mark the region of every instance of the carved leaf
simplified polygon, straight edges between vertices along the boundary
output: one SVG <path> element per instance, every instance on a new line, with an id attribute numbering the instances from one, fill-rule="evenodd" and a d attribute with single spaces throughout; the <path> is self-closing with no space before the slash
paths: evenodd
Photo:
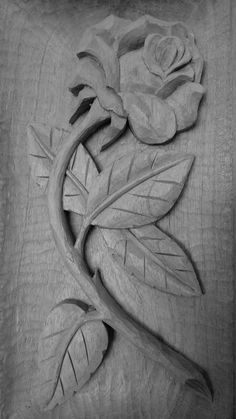
<path id="1" fill-rule="evenodd" d="M 174 111 L 165 101 L 152 94 L 134 93 L 123 93 L 122 95 L 124 103 L 124 107 L 127 113 L 130 127 L 136 137 L 141 141 L 148 144 L 161 144 L 172 138 L 176 132 L 176 120 Z"/>
<path id="2" fill-rule="evenodd" d="M 38 398 L 41 406 L 45 409 L 50 409 L 66 400 L 83 386 L 90 378 L 102 361 L 104 353 L 107 350 L 108 340 L 107 330 L 101 320 L 96 320 L 96 311 L 90 311 L 88 306 L 84 303 L 73 300 L 65 300 L 53 309 L 48 317 L 40 340 L 39 349 L 39 391 Z"/>
<path id="3" fill-rule="evenodd" d="M 161 155 L 158 151 L 149 148 L 141 153 L 130 154 L 115 161 L 105 169 L 101 173 L 94 181 L 94 183 L 89 193 L 87 208 L 87 215 L 93 225 L 97 225 L 108 228 L 131 228 L 149 224 L 162 217 L 169 211 L 176 201 L 182 190 L 193 161 L 194 156 L 187 154 L 172 154 L 166 153 Z"/>
<path id="4" fill-rule="evenodd" d="M 93 180 L 98 174 L 98 170 L 95 163 L 93 159 L 89 153 L 81 143 L 76 150 L 72 157 L 68 168 L 77 182 L 85 188 L 87 197 L 88 192 L 92 186 Z M 86 206 L 86 199 L 82 199 L 76 182 L 72 183 L 71 179 L 67 176 L 64 183 L 63 204 L 64 210 L 71 211 L 84 215 Z"/>
<path id="5" fill-rule="evenodd" d="M 199 296 L 202 292 L 192 264 L 183 250 L 173 239 L 154 225 L 148 225 L 137 229 L 125 230 L 121 232 L 117 232 L 111 236 L 111 230 L 102 230 L 103 235 L 112 254 L 114 261 L 118 264 L 119 268 L 125 270 L 134 278 L 154 288 L 164 292 L 186 297 Z"/>
<path id="6" fill-rule="evenodd" d="M 51 165 L 58 145 L 68 133 L 68 132 L 62 129 L 54 128 L 41 124 L 35 124 L 33 125 L 29 125 L 27 130 L 28 144 L 28 151 L 29 161 L 31 169 L 31 173 L 35 180 L 37 185 L 38 185 L 45 190 L 47 186 L 49 175 Z"/>
<path id="7" fill-rule="evenodd" d="M 85 195 L 87 195 L 87 190 L 92 186 L 92 180 L 98 173 L 98 171 L 94 161 L 82 144 L 80 144 L 72 157 L 68 168 L 63 191 L 63 209 L 69 211 L 73 211 L 81 215 L 84 214 L 86 203 Z M 29 126 L 27 131 L 28 137 L 29 156 L 32 173 L 35 179 L 37 184 L 45 190 L 47 186 L 51 167 L 56 149 L 68 134 L 68 132 L 62 129 L 52 128 L 42 125 Z M 84 196 L 81 192 L 81 187 L 85 193 Z"/>

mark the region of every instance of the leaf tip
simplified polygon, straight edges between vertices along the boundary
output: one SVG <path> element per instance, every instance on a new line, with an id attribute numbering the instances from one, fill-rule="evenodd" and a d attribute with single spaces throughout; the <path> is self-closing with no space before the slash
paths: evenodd
<path id="1" fill-rule="evenodd" d="M 33 136 L 34 138 L 35 132 L 33 125 L 30 123 L 29 125 L 28 123 L 26 130 L 28 138 L 31 138 Z"/>
<path id="2" fill-rule="evenodd" d="M 41 140 L 41 136 L 45 136 L 46 134 L 46 126 L 39 124 L 29 123 L 26 130 L 28 138 L 31 142 L 31 140 L 35 141 L 40 144 L 44 142 Z"/>
<path id="3" fill-rule="evenodd" d="M 213 400 L 213 394 L 206 381 L 202 379 L 188 379 L 185 383 L 186 386 L 193 391 L 194 391 L 195 394 L 208 400 L 212 402 Z"/>
<path id="4" fill-rule="evenodd" d="M 190 153 L 188 154 L 186 155 L 188 156 L 186 156 L 189 161 L 191 164 L 192 165 L 195 159 L 195 155 Z"/>
<path id="5" fill-rule="evenodd" d="M 192 154 L 186 154 L 185 159 L 188 162 L 187 167 L 187 176 L 190 171 L 193 165 L 195 158 L 196 157 Z"/>
<path id="6" fill-rule="evenodd" d="M 193 290 L 193 288 L 189 289 L 187 294 L 184 296 L 190 297 L 194 297 L 198 298 L 202 296 L 204 293 L 199 284 L 199 282 L 197 286 L 196 284 Z"/>

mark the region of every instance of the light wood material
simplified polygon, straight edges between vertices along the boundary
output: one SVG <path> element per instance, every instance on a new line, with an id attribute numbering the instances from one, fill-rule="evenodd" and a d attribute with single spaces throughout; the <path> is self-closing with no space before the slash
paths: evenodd
<path id="1" fill-rule="evenodd" d="M 156 361 L 168 370 L 173 378 L 190 389 L 200 397 L 204 397 L 209 403 L 211 399 L 210 392 L 200 371 L 186 359 L 153 336 L 130 317 L 122 307 L 111 297 L 102 283 L 98 270 L 92 276 L 85 263 L 84 252 L 88 230 L 93 223 L 100 225 L 96 218 L 108 208 L 110 208 L 112 202 L 119 202 L 120 198 L 131 189 L 135 191 L 138 185 L 149 182 L 153 179 L 158 180 L 158 176 L 170 172 L 174 169 L 175 182 L 167 186 L 169 200 L 165 199 L 161 206 L 156 205 L 155 209 L 156 213 L 153 220 L 164 215 L 168 211 L 180 194 L 192 163 L 192 156 L 178 155 L 165 153 L 161 158 L 157 159 L 157 151 L 150 160 L 153 150 L 149 150 L 131 158 L 116 161 L 119 171 L 117 175 L 114 163 L 93 180 L 93 185 L 89 192 L 85 215 L 74 247 L 68 222 L 63 211 L 63 188 L 64 178 L 68 164 L 79 144 L 86 141 L 93 131 L 97 130 L 99 126 L 109 122 L 109 113 L 101 108 L 97 98 L 84 120 L 84 121 L 65 138 L 55 158 L 50 172 L 48 188 L 48 199 L 49 219 L 56 245 L 66 265 L 76 281 L 82 286 L 89 300 L 97 311 L 99 319 L 103 315 L 102 320 L 111 326 L 143 351 L 147 356 Z M 119 228 L 138 226 L 151 222 L 150 217 L 137 215 L 129 206 L 128 217 L 121 216 Z M 44 369 L 39 365 L 39 386 L 44 385 L 45 381 Z M 61 333 L 60 347 L 65 347 L 65 352 L 68 345 L 68 338 L 63 336 L 63 329 Z M 48 361 L 48 367 L 53 372 L 54 358 L 59 356 L 57 351 Z M 130 166 L 130 160 L 135 168 L 130 175 L 129 182 L 126 176 L 127 170 Z M 55 331 L 51 329 L 51 335 L 57 334 L 61 329 L 60 325 L 55 325 Z M 177 289 L 181 288 L 177 294 L 181 294 L 182 282 L 177 279 Z M 166 278 L 170 275 L 168 262 L 164 261 L 163 266 L 167 265 Z M 179 255 L 171 254 L 172 247 L 168 246 L 167 253 L 174 257 Z M 59 378 L 62 388 L 66 388 L 61 377 Z M 29 154 L 31 156 L 42 160 L 42 156 Z M 53 384 L 52 397 L 54 397 L 55 385 Z M 53 404 L 49 398 L 47 402 L 49 406 Z M 60 374 L 60 370 L 56 369 L 55 375 Z M 147 170 L 142 171 L 143 166 L 147 166 Z M 84 189 L 79 188 L 79 192 L 84 193 Z M 116 227 L 113 221 L 109 226 Z M 75 333 L 73 324 L 71 334 Z M 58 360 L 59 365 L 62 365 L 62 360 Z M 171 292 L 171 288 L 167 288 L 167 292 Z M 185 264 L 181 271 L 186 269 Z M 67 394 L 65 389 L 62 395 Z M 127 163 L 127 168 L 122 162 Z M 40 144 L 40 138 L 36 142 Z M 45 151 L 45 145 L 41 149 Z M 123 179 L 125 183 L 122 189 Z M 126 198 L 128 205 L 130 200 Z M 122 177 L 118 176 L 121 171 Z M 63 353 L 63 358 L 67 355 Z M 176 265 L 176 273 L 178 269 Z"/>
<path id="2" fill-rule="evenodd" d="M 130 190 L 135 190 L 142 183 L 147 188 L 149 183 L 154 179 L 158 186 L 164 182 L 164 189 L 160 187 L 160 191 L 166 193 L 169 199 L 155 198 L 162 203 L 154 207 L 155 214 L 153 220 L 164 215 L 177 198 L 182 189 L 193 160 L 192 156 L 161 153 L 149 147 L 140 154 L 135 154 L 119 159 L 102 171 L 100 176 L 90 177 L 96 167 L 93 158 L 87 154 L 81 142 L 85 141 L 91 131 L 96 130 L 99 124 L 109 122 L 108 113 L 101 109 L 96 99 L 84 121 L 70 135 L 66 135 L 55 158 L 52 150 L 53 142 L 53 129 L 48 130 L 48 139 L 43 128 L 38 130 L 30 126 L 28 130 L 30 163 L 32 159 L 32 173 L 41 187 L 48 180 L 48 201 L 50 222 L 57 247 L 74 278 L 84 288 L 89 300 L 93 304 L 94 318 L 98 317 L 118 331 L 139 348 L 149 357 L 165 367 L 176 380 L 201 396 L 212 399 L 203 378 L 195 366 L 155 338 L 125 313 L 125 309 L 118 305 L 107 292 L 102 284 L 98 271 L 93 279 L 83 260 L 86 243 L 87 229 L 95 219 L 99 226 L 98 216 L 108 208 L 112 214 L 112 202 L 119 202 L 120 198 Z M 202 295 L 193 267 L 187 257 L 174 241 L 150 223 L 150 217 L 137 212 L 140 195 L 133 195 L 138 198 L 134 211 L 127 195 L 128 217 L 121 215 L 117 226 L 104 217 L 101 226 L 106 222 L 106 226 L 123 227 L 121 233 L 117 230 L 100 230 L 108 245 L 106 255 L 98 251 L 100 262 L 105 257 L 112 265 L 116 256 L 116 245 L 123 240 L 123 250 L 124 258 L 121 262 L 121 268 L 127 277 L 132 277 L 164 292 L 190 296 Z M 49 332 L 47 324 L 40 341 L 39 360 L 39 389 L 36 393 L 40 407 L 53 408 L 56 402 L 60 404 L 67 399 L 67 393 L 71 394 L 70 375 L 63 374 L 68 345 L 79 327 L 76 322 L 65 328 L 60 324 L 50 322 L 51 327 Z M 70 235 L 70 229 L 61 205 L 69 211 L 80 213 L 80 227 L 75 250 Z M 141 265 L 141 277 L 136 265 L 130 266 L 126 262 L 135 255 Z M 78 385 L 74 390 L 79 391 L 79 382 L 85 382 L 83 369 L 81 380 L 71 362 Z M 143 229 L 123 229 L 140 223 L 144 223 Z M 48 356 L 47 343 L 52 340 L 53 344 Z M 51 172 L 45 162 L 45 157 L 52 163 Z M 152 281 L 148 280 L 150 267 L 152 267 Z M 108 254 L 110 246 L 114 247 L 112 257 Z M 69 186 L 70 182 L 76 189 L 75 194 Z M 97 341 L 93 340 L 95 347 L 90 349 L 95 353 Z M 84 321 L 88 322 L 91 316 L 85 316 Z M 65 172 L 67 177 L 63 188 Z M 174 176 L 174 181 L 169 179 L 170 175 Z M 45 381 L 45 367 L 48 372 Z M 98 359 L 101 352 L 98 347 Z M 37 147 L 32 147 L 32 141 Z M 165 179 L 159 179 L 163 174 Z M 58 385 L 61 389 L 58 395 Z"/>
<path id="3" fill-rule="evenodd" d="M 147 110 L 143 109 L 145 116 L 143 121 L 136 117 L 131 123 L 129 109 L 127 123 L 121 125 L 122 132 L 131 128 L 136 138 L 144 142 L 150 142 L 142 131 L 146 118 L 159 116 L 159 125 L 153 131 L 153 139 L 155 143 L 155 134 L 162 136 L 162 126 L 167 127 L 171 113 L 176 121 L 179 111 L 183 116 L 183 127 L 192 125 L 192 118 L 188 121 L 188 111 L 182 112 L 185 107 L 197 117 L 197 107 L 195 99 L 184 101 L 189 96 L 195 95 L 196 88 L 201 92 L 202 86 L 195 82 L 194 51 L 195 47 L 187 30 L 182 24 L 171 24 L 146 16 L 134 22 L 111 16 L 86 32 L 80 43 L 78 57 L 80 58 L 78 76 L 70 90 L 76 96 L 89 87 L 96 93 L 85 119 L 65 137 L 54 158 L 53 152 L 35 132 L 34 127 L 29 127 L 29 141 L 33 140 L 40 149 L 39 154 L 30 152 L 29 156 L 35 173 L 35 158 L 42 166 L 44 157 L 52 163 L 51 171 L 46 166 L 46 176 L 37 175 L 36 180 L 41 179 L 48 180 L 48 206 L 50 223 L 56 246 L 74 279 L 82 286 L 98 318 L 120 333 L 151 359 L 169 371 L 173 379 L 210 405 L 212 396 L 209 388 L 202 373 L 195 365 L 154 336 L 127 313 L 125 309 L 111 296 L 102 282 L 99 265 L 94 274 L 90 273 L 89 260 L 86 267 L 85 252 L 87 236 L 92 226 L 103 228 L 122 230 L 133 238 L 132 229 L 149 226 L 149 233 L 141 239 L 151 242 L 157 227 L 151 225 L 167 214 L 176 202 L 183 189 L 193 161 L 193 155 L 162 153 L 149 147 L 140 153 L 134 152 L 116 160 L 102 170 L 100 175 L 94 176 L 91 188 L 86 185 L 93 157 L 87 161 L 80 160 L 86 174 L 85 183 L 81 182 L 80 174 L 74 176 L 73 169 L 79 153 L 78 148 L 103 126 L 111 122 L 109 133 L 113 130 L 112 118 L 127 119 L 123 104 L 127 92 L 120 94 L 119 65 L 119 51 L 125 37 L 130 44 L 128 51 L 142 47 L 144 63 L 154 58 L 160 63 L 156 70 L 152 67 L 151 71 L 160 79 L 161 91 L 165 86 L 165 81 L 170 73 L 172 81 L 179 78 L 179 66 L 183 72 L 186 64 L 193 70 L 193 82 L 187 84 L 187 95 L 178 95 L 179 91 L 185 90 L 186 84 L 176 84 L 175 89 L 170 92 L 169 99 L 176 93 L 179 100 L 170 101 L 170 107 L 163 101 Z M 40 407 L 52 408 L 66 400 L 71 393 L 70 375 L 65 373 L 65 359 L 70 346 L 77 329 L 73 322 L 66 328 L 59 323 L 53 323 L 50 332 L 47 325 L 40 339 L 39 362 L 39 388 L 36 393 L 42 394 L 42 399 L 38 398 Z M 164 271 L 164 285 L 158 289 L 172 294 L 172 288 L 168 284 L 172 280 L 176 287 L 175 292 L 178 296 L 184 294 L 185 287 L 190 287 L 187 296 L 201 295 L 199 284 L 192 285 L 192 270 L 186 254 L 183 256 L 174 250 L 175 242 L 170 237 L 165 242 L 165 252 L 158 246 L 154 246 L 153 253 L 162 258 L 161 264 Z M 63 208 L 63 197 L 68 195 L 64 186 L 65 176 L 71 183 L 74 177 L 77 181 L 78 195 L 78 207 L 84 206 L 80 231 L 74 245 L 70 226 Z M 152 261 L 146 257 L 147 247 L 134 235 L 143 265 L 144 284 Z M 162 37 L 151 57 L 149 53 L 145 55 L 146 41 L 153 31 Z M 123 270 L 128 279 L 136 278 L 135 266 L 131 273 L 126 268 L 126 259 L 134 257 L 126 238 L 124 249 L 124 262 Z M 78 383 L 84 383 L 90 378 L 90 374 L 79 370 Z M 101 361 L 101 350 L 95 346 L 101 341 L 95 340 L 91 351 Z M 47 356 L 45 334 L 55 343 Z M 172 33 L 173 29 L 180 36 L 163 38 L 163 32 Z M 135 125 L 137 120 L 141 129 L 140 138 L 136 133 Z M 138 93 L 134 93 L 135 107 L 140 111 L 136 98 Z M 107 148 L 115 141 L 113 137 L 108 139 Z M 158 93 L 152 96 L 152 102 L 158 101 Z M 150 98 L 150 94 L 144 93 L 143 100 Z M 181 256 L 182 266 L 178 268 L 178 260 Z M 45 380 L 45 361 L 48 373 Z M 98 251 L 101 260 L 106 257 Z M 163 237 L 159 236 L 156 240 L 164 241 Z M 80 106 L 84 107 L 83 101 L 79 100 Z M 48 143 L 51 143 L 52 129 Z M 108 346 L 105 340 L 102 347 Z M 162 73 L 163 65 L 167 70 Z M 179 109 L 176 113 L 175 102 Z M 192 46 L 188 50 L 188 42 Z M 72 172 L 67 166 L 72 166 Z M 159 280 L 159 275 L 157 270 L 156 275 Z M 194 282 L 198 283 L 195 275 Z M 158 56 L 158 49 L 162 49 Z M 100 362 L 95 364 L 96 369 Z"/>
<path id="4" fill-rule="evenodd" d="M 28 401 L 29 388 L 34 386 L 35 359 L 39 333 L 50 307 L 61 299 L 71 296 L 74 287 L 55 250 L 48 226 L 46 204 L 41 194 L 34 189 L 29 176 L 26 158 L 25 135 L 27 122 L 34 120 L 56 126 L 66 127 L 66 122 L 72 113 L 69 109 L 70 95 L 65 95 L 68 78 L 77 60 L 72 61 L 77 49 L 76 35 L 82 34 L 84 28 L 110 14 L 112 6 L 88 4 L 58 4 L 57 11 L 54 2 L 44 12 L 40 3 L 2 4 L 2 17 L 6 36 L 3 41 L 3 52 L 7 43 L 16 52 L 9 61 L 4 60 L 3 80 L 10 78 L 9 86 L 2 84 L 3 112 L 3 148 L 4 152 L 3 167 L 8 180 L 4 195 L 7 199 L 4 237 L 2 279 L 4 286 L 3 300 L 4 314 L 2 330 L 4 361 L 3 413 L 18 411 L 18 416 L 26 418 L 27 412 L 19 414 Z M 215 411 L 218 417 L 232 417 L 232 382 L 233 360 L 232 328 L 233 310 L 232 283 L 232 234 L 231 169 L 227 162 L 231 157 L 231 144 L 229 136 L 230 90 L 227 78 L 231 71 L 226 46 L 230 46 L 230 10 L 228 1 L 217 7 L 207 2 L 179 6 L 178 2 L 169 5 L 153 5 L 148 12 L 164 19 L 173 20 L 173 16 L 188 23 L 193 28 L 207 64 L 203 86 L 207 87 L 207 96 L 196 127 L 177 138 L 172 144 L 165 147 L 175 152 L 190 152 L 197 156 L 188 186 L 177 206 L 167 219 L 161 222 L 161 227 L 181 241 L 190 252 L 202 280 L 206 293 L 201 302 L 168 297 L 142 289 L 142 298 L 138 300 L 139 286 L 128 284 L 116 273 L 112 276 L 107 275 L 107 286 L 122 304 L 126 304 L 127 310 L 208 371 L 215 390 Z M 117 337 L 104 366 L 80 395 L 76 396 L 72 404 L 54 412 L 55 417 L 112 417 L 155 417 L 157 409 L 162 417 L 167 415 L 174 417 L 193 403 L 190 399 L 184 405 L 177 396 L 174 408 L 162 395 L 167 393 L 169 377 L 145 358 L 124 340 Z M 125 139 L 114 145 L 115 149 L 108 149 L 99 162 L 101 168 L 114 154 L 118 156 L 135 149 L 136 144 L 131 134 L 126 134 Z M 91 263 L 96 264 L 97 249 L 103 245 L 101 240 L 93 239 Z M 137 18 L 137 13 L 130 5 L 119 9 L 129 18 Z M 90 142 L 98 152 L 104 141 L 104 132 Z M 137 4 L 141 15 L 147 11 L 142 4 Z M 199 407 L 194 412 L 197 418 L 204 410 Z M 8 118 L 9 112 L 13 112 L 11 126 Z M 82 294 L 74 289 L 74 293 L 80 298 Z M 29 417 L 33 417 L 35 411 L 30 411 Z M 108 269 L 104 260 L 104 270 Z M 140 375 L 144 379 L 140 385 Z M 118 284 L 123 280 L 122 287 Z"/>

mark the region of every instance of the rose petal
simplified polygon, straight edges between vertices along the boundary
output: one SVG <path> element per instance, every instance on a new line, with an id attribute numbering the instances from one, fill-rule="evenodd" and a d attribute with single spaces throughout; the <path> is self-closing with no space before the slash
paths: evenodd
<path id="1" fill-rule="evenodd" d="M 194 36 L 191 32 L 189 35 L 189 39 L 187 43 L 188 49 L 190 50 L 192 58 L 191 60 L 191 64 L 194 70 L 195 75 L 194 80 L 194 81 L 198 83 L 200 82 L 203 69 L 204 61 L 195 43 Z"/>
<path id="2" fill-rule="evenodd" d="M 185 44 L 190 52 L 192 57 L 191 62 L 194 70 L 195 76 L 194 81 L 199 83 L 201 79 L 201 76 L 203 68 L 203 59 L 196 45 L 193 33 L 188 31 L 184 24 L 180 22 L 178 22 L 171 26 L 171 33 L 172 35 L 180 38 Z"/>
<path id="3" fill-rule="evenodd" d="M 86 45 L 82 44 L 78 50 L 77 56 L 80 58 L 90 56 L 98 61 L 98 62 L 104 69 L 106 76 L 106 82 L 107 86 L 114 88 L 119 89 L 119 61 L 115 52 L 113 48 L 109 44 L 109 33 L 108 36 L 104 30 L 104 33 L 97 35 L 90 33 L 89 37 L 87 40 Z"/>
<path id="4" fill-rule="evenodd" d="M 130 23 L 124 30 L 121 35 L 117 39 L 117 52 L 119 57 L 124 54 L 132 50 L 136 49 L 140 47 L 144 44 L 146 37 L 150 34 L 155 33 L 160 35 L 160 39 L 168 34 L 170 24 L 147 15 L 145 15 L 135 21 Z"/>
<path id="5" fill-rule="evenodd" d="M 120 96 L 118 94 L 115 89 L 106 86 L 106 80 L 104 72 L 97 62 L 92 59 L 88 57 L 83 57 L 79 62 L 77 75 L 74 79 L 69 88 L 72 93 L 77 96 L 84 87 L 88 86 L 93 89 L 101 105 L 104 109 L 109 110 L 114 112 L 121 117 L 125 116 L 125 114 Z"/>
<path id="6" fill-rule="evenodd" d="M 155 94 L 155 93 L 157 89 L 153 86 L 141 83 L 142 84 L 136 83 L 134 83 L 130 81 L 126 82 L 128 83 L 121 84 L 121 92 L 132 92 L 130 93 L 137 92 L 151 94 Z M 161 85 L 161 83 L 160 82 L 159 85 L 159 89 Z"/>
<path id="7" fill-rule="evenodd" d="M 173 94 L 166 99 L 166 103 L 174 110 L 176 117 L 177 126 L 177 130 L 182 130 L 187 128 L 194 124 L 197 118 L 198 111 L 198 107 L 201 99 L 205 91 L 202 85 L 198 83 L 194 83 L 188 82 L 190 83 L 186 83 L 178 88 L 176 90 Z"/>
<path id="8" fill-rule="evenodd" d="M 125 110 L 127 111 L 130 127 L 136 137 L 142 142 L 150 144 L 160 144 L 166 142 L 175 135 L 176 129 L 176 124 L 175 115 L 171 107 L 164 101 L 158 98 L 154 95 L 151 95 L 139 93 L 135 94 L 129 93 L 123 93 L 122 96 Z"/>
<path id="9" fill-rule="evenodd" d="M 120 57 L 120 85 L 121 91 L 127 92 L 128 91 L 132 93 L 137 92 L 148 93 L 155 94 L 155 91 L 161 87 L 162 83 L 161 78 L 151 73 L 147 68 L 143 61 L 142 56 L 143 48 L 138 49 L 140 50 L 132 51 Z"/>
<path id="10" fill-rule="evenodd" d="M 117 115 L 121 117 L 127 117 L 126 113 L 123 106 L 123 103 L 120 96 L 114 89 L 107 87 L 104 89 L 98 89 L 97 92 L 97 97 L 100 104 L 106 110 L 114 112 Z"/>
<path id="11" fill-rule="evenodd" d="M 92 88 L 96 91 L 98 89 L 102 87 L 106 88 L 106 81 L 105 74 L 103 70 L 96 61 L 88 57 L 83 57 L 85 58 L 80 59 L 77 68 L 76 75 L 73 80 L 70 84 L 69 88 L 76 97 L 84 87 L 84 86 L 88 86 Z"/>
<path id="12" fill-rule="evenodd" d="M 149 71 L 154 74 L 159 75 L 164 78 L 166 67 L 165 69 L 166 61 L 172 63 L 176 56 L 178 51 L 175 45 L 170 45 L 169 37 L 160 38 L 160 36 L 156 34 L 151 34 L 146 37 L 144 46 L 143 55 L 143 60 Z"/>
<path id="13" fill-rule="evenodd" d="M 73 125 L 82 114 L 89 110 L 91 105 L 95 99 L 96 97 L 96 92 L 90 87 L 85 86 L 79 93 L 77 102 L 76 107 L 69 121 L 69 123 Z"/>
<path id="14" fill-rule="evenodd" d="M 174 70 L 179 67 L 185 64 L 190 60 L 191 56 L 188 50 L 185 50 L 185 46 L 179 38 L 168 36 L 162 37 L 160 40 L 159 35 L 153 34 L 148 35 L 145 41 L 144 48 L 143 59 L 149 71 L 155 74 L 160 75 L 163 79 Z"/>
<path id="15" fill-rule="evenodd" d="M 103 20 L 92 27 L 94 31 L 97 31 L 104 30 L 108 33 L 109 33 L 112 38 L 115 39 L 119 33 L 122 34 L 126 27 L 128 27 L 132 22 L 132 21 L 128 19 L 121 18 L 117 16 L 113 15 L 110 15 Z"/>
<path id="16" fill-rule="evenodd" d="M 106 82 L 107 86 L 117 89 L 119 89 L 119 63 L 114 45 L 115 38 L 124 28 L 130 24 L 131 20 L 122 19 L 111 15 L 98 24 L 93 26 L 86 30 L 79 44 L 78 53 L 78 58 L 89 56 L 98 61 L 100 65 L 104 70 L 106 77 Z"/>
<path id="17" fill-rule="evenodd" d="M 155 49 L 155 53 L 156 59 L 160 64 L 164 72 L 168 71 L 168 70 L 174 63 L 179 61 L 180 57 L 182 58 L 184 51 L 184 46 L 181 41 L 177 38 L 171 37 L 165 37 L 159 42 Z"/>
<path id="18" fill-rule="evenodd" d="M 113 112 L 112 112 L 111 116 L 111 120 L 110 124 L 105 131 L 105 134 L 103 138 L 102 143 L 101 151 L 103 151 L 106 149 L 119 139 L 120 137 L 125 131 L 127 124 L 127 118 L 118 116 L 118 115 Z"/>
<path id="19" fill-rule="evenodd" d="M 184 40 L 188 39 L 188 31 L 185 25 L 181 22 L 175 22 L 171 27 L 171 35 L 177 37 L 183 41 L 186 41 Z"/>
<path id="20" fill-rule="evenodd" d="M 195 80 L 194 79 L 194 72 L 191 65 L 190 64 L 188 65 L 182 69 L 173 73 L 169 76 L 167 78 L 164 84 L 160 89 L 156 90 L 155 94 L 159 97 L 163 99 L 165 99 L 173 93 L 178 87 L 187 82 Z"/>
<path id="21" fill-rule="evenodd" d="M 191 59 L 191 54 L 189 50 L 187 49 L 186 48 L 182 57 L 179 61 L 175 61 L 173 64 L 165 73 L 166 76 L 170 75 L 175 70 L 180 69 L 178 68 L 182 67 L 188 63 Z"/>

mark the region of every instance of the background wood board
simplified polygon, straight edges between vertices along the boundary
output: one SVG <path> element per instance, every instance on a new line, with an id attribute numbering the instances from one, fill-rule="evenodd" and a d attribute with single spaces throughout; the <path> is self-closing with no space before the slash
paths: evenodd
<path id="1" fill-rule="evenodd" d="M 26 127 L 29 120 L 65 128 L 74 104 L 67 87 L 76 67 L 76 50 L 80 36 L 87 27 L 112 13 L 125 18 L 135 19 L 145 13 L 167 20 L 182 20 L 193 30 L 205 61 L 205 70 L 202 82 L 208 91 L 202 103 L 197 124 L 194 129 L 178 135 L 173 143 L 160 149 L 195 153 L 196 160 L 183 196 L 171 213 L 160 222 L 161 226 L 181 242 L 190 253 L 206 291 L 205 296 L 199 299 L 176 298 L 148 290 L 138 284 L 127 285 L 114 276 L 110 278 L 109 288 L 129 311 L 176 348 L 207 370 L 215 391 L 214 411 L 217 419 L 233 419 L 234 348 L 233 343 L 234 330 L 233 209 L 233 149 L 232 116 L 233 103 L 232 88 L 233 71 L 232 52 L 232 1 L 175 1 L 169 2 L 135 1 L 126 2 L 84 1 L 9 1 L 0 3 L 1 34 L 0 51 L 1 118 L 1 228 L 2 248 L 1 259 L 1 330 L 1 408 L 3 419 L 18 411 L 14 417 L 26 418 L 26 407 L 29 402 L 29 391 L 35 385 L 36 359 L 38 338 L 47 314 L 51 307 L 61 299 L 73 295 L 82 297 L 63 264 L 53 242 L 49 226 L 45 198 L 34 185 L 28 165 L 26 141 Z M 157 383 L 168 381 L 163 370 L 149 361 L 119 336 L 115 336 L 109 355 L 92 380 L 72 402 L 52 413 L 39 414 L 30 409 L 29 418 L 138 418 L 168 418 L 171 413 L 162 402 L 166 388 Z M 115 153 L 121 153 L 136 147 L 136 141 L 128 135 L 104 154 L 102 164 Z M 102 133 L 92 140 L 97 147 L 102 140 Z M 94 239 L 93 253 L 96 257 L 96 244 Z"/>

